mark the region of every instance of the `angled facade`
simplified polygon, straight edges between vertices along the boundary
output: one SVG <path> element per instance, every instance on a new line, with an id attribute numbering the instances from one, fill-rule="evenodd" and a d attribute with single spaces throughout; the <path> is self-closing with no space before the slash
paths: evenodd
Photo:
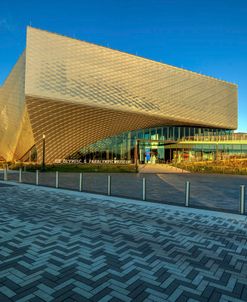
<path id="1" fill-rule="evenodd" d="M 133 133 L 147 129 L 174 129 L 186 136 L 186 129 L 194 129 L 192 133 L 207 131 L 225 131 L 237 129 L 237 86 L 233 84 L 189 71 L 104 47 L 81 41 L 34 28 L 27 27 L 26 48 L 0 90 L 0 157 L 7 161 L 20 160 L 25 160 L 30 150 L 35 150 L 39 163 L 42 157 L 42 135 L 46 136 L 46 162 L 53 162 L 59 159 L 67 158 L 81 150 L 87 150 L 114 137 L 118 137 L 127 133 L 133 138 Z M 122 158 L 126 158 L 126 153 L 131 152 L 126 149 L 123 153 Z M 163 136 L 163 141 L 171 141 L 168 136 Z"/>

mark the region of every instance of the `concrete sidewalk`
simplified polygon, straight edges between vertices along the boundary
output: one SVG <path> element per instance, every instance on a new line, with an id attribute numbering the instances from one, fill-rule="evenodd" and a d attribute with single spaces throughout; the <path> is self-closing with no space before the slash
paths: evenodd
<path id="1" fill-rule="evenodd" d="M 178 168 L 177 168 L 167 164 L 144 164 L 138 166 L 139 173 L 151 173 L 155 174 L 170 173 L 189 173 L 191 172 Z"/>

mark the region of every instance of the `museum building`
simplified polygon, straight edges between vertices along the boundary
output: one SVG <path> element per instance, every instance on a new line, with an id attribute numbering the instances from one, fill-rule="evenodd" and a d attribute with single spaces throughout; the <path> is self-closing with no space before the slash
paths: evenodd
<path id="1" fill-rule="evenodd" d="M 234 136 L 233 130 L 237 128 L 237 114 L 238 106 L 236 85 L 194 72 L 116 50 L 34 28 L 28 26 L 26 37 L 26 47 L 16 64 L 0 89 L 0 157 L 5 161 L 41 161 L 44 154 L 44 141 L 45 143 L 45 160 L 49 163 L 62 161 L 66 159 L 78 159 L 85 162 L 104 161 L 149 162 L 153 163 L 168 161 L 178 158 L 184 160 L 198 157 L 209 159 L 226 154 L 243 152 L 247 153 L 244 143 L 239 142 L 239 147 L 230 150 L 224 147 L 219 142 L 226 138 L 229 145 Z M 213 144 L 205 148 L 205 140 L 217 142 L 218 148 Z M 193 145 L 187 142 L 193 140 Z"/>

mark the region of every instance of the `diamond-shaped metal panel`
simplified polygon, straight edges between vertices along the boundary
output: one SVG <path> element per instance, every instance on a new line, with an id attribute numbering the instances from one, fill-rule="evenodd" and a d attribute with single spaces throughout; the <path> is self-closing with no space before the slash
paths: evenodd
<path id="1" fill-rule="evenodd" d="M 175 124 L 189 123 L 208 127 L 237 128 L 237 110 L 236 85 L 231 84 L 189 71 L 128 54 L 100 46 L 35 29 L 29 28 L 27 39 L 27 73 L 26 94 L 30 96 L 37 96 L 45 98 L 62 100 L 82 104 L 142 114 L 147 114 L 166 119 L 173 119 Z"/>
<path id="2" fill-rule="evenodd" d="M 23 126 L 25 122 L 28 117 L 28 113 L 26 112 L 25 97 L 24 91 L 25 79 L 25 63 L 26 57 L 24 52 L 21 56 L 8 77 L 5 81 L 0 91 L 0 156 L 4 158 L 6 161 L 10 161 L 19 158 L 15 156 L 26 152 L 31 146 L 32 142 L 32 134 L 30 130 L 28 140 L 25 140 L 25 144 L 18 144 L 19 138 L 23 129 L 24 133 L 27 126 L 26 124 L 24 131 Z"/>

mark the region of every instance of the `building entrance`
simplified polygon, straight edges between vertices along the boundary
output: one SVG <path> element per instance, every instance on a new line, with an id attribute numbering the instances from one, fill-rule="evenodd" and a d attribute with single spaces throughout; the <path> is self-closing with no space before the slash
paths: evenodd
<path id="1" fill-rule="evenodd" d="M 136 154 L 135 158 L 137 159 L 139 163 L 144 164 L 149 164 L 164 163 L 168 161 L 171 161 L 172 159 L 171 157 L 172 153 L 170 149 L 166 149 L 166 145 L 171 145 L 171 143 L 176 143 L 174 142 L 169 141 L 149 140 L 137 140 L 136 145 Z"/>

